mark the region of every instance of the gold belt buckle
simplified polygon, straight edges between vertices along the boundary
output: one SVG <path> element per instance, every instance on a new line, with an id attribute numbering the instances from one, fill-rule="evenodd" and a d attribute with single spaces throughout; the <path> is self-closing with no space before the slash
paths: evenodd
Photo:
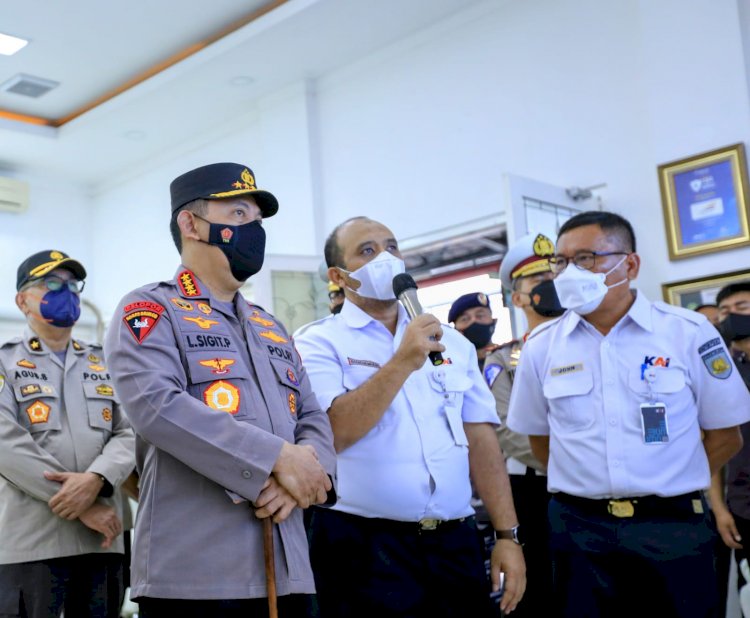
<path id="1" fill-rule="evenodd" d="M 635 509 L 634 506 L 634 501 L 627 499 L 620 499 L 616 500 L 609 500 L 608 507 L 608 512 L 612 515 L 619 518 L 629 518 L 634 516 Z"/>
<path id="2" fill-rule="evenodd" d="M 423 518 L 418 523 L 420 531 L 431 531 L 435 530 L 439 526 L 440 520 L 433 518 Z"/>

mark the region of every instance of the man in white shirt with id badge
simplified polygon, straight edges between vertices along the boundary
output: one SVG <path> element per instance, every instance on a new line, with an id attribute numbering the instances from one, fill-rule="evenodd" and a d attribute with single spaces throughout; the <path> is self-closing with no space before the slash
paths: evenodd
<path id="1" fill-rule="evenodd" d="M 713 533 L 703 492 L 709 485 L 711 472 L 720 468 L 742 445 L 738 425 L 750 420 L 750 397 L 717 330 L 700 314 L 650 300 L 628 284 L 638 276 L 640 261 L 631 224 L 617 214 L 596 211 L 581 213 L 562 224 L 551 264 L 560 301 L 568 310 L 560 319 L 537 328 L 526 342 L 511 397 L 508 424 L 512 430 L 529 435 L 533 453 L 548 466 L 548 489 L 554 494 L 549 507 L 556 615 L 573 617 L 654 616 L 715 616 L 718 603 L 713 561 Z"/>

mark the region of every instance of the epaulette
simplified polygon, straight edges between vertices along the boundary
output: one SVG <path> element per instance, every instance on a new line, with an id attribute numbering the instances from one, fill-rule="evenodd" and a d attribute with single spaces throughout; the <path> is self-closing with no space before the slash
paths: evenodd
<path id="1" fill-rule="evenodd" d="M 295 339 L 299 336 L 306 332 L 311 328 L 325 321 L 334 317 L 334 314 L 329 314 L 329 315 L 304 325 L 300 327 L 292 334 L 292 338 Z"/>
<path id="2" fill-rule="evenodd" d="M 652 306 L 658 311 L 669 314 L 676 315 L 696 324 L 697 325 L 702 325 L 708 320 L 704 315 L 695 311 L 669 304 L 662 301 L 653 301 Z"/>
<path id="3" fill-rule="evenodd" d="M 8 340 L 0 345 L 0 348 L 4 348 L 13 346 L 23 342 L 24 339 L 21 337 L 15 337 L 9 340 Z"/>
<path id="4" fill-rule="evenodd" d="M 528 335 L 526 340 L 527 342 L 537 336 L 544 331 L 549 328 L 559 320 L 559 317 L 551 320 L 544 322 L 533 329 Z"/>

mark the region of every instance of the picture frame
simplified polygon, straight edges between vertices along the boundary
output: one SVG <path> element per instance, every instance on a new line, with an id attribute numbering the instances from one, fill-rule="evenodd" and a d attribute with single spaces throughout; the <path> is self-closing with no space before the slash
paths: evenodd
<path id="1" fill-rule="evenodd" d="M 703 304 L 715 304 L 716 294 L 727 285 L 745 281 L 750 282 L 750 269 L 736 271 L 662 284 L 662 293 L 664 301 L 670 304 L 692 310 Z"/>
<path id="2" fill-rule="evenodd" d="M 732 145 L 657 166 L 670 261 L 750 245 L 750 230 L 748 208 L 748 174 L 744 143 L 737 143 Z"/>

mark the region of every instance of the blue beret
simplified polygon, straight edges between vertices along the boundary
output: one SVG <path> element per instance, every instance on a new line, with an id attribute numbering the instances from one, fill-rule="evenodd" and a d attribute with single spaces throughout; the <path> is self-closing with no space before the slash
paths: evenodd
<path id="1" fill-rule="evenodd" d="M 448 321 L 452 323 L 463 313 L 469 309 L 476 307 L 485 307 L 489 308 L 489 301 L 487 297 L 484 293 L 479 292 L 462 295 L 451 305 L 448 316 Z"/>

